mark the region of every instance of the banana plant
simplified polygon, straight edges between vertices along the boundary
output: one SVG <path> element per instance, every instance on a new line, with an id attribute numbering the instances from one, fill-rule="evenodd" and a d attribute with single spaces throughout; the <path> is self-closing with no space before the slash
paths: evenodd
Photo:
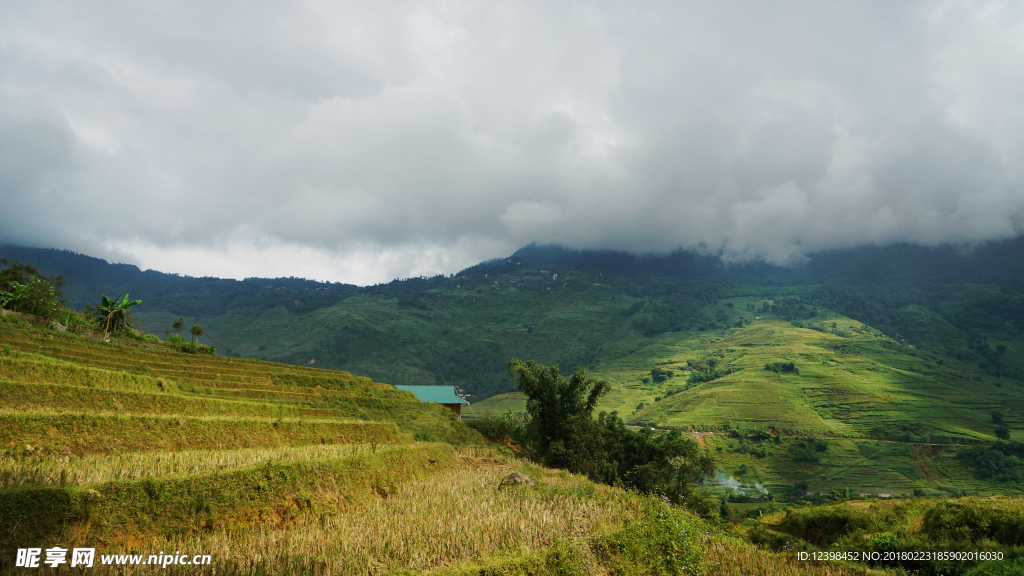
<path id="1" fill-rule="evenodd" d="M 28 286 L 12 280 L 9 284 L 11 291 L 0 291 L 0 307 L 6 308 L 10 305 L 13 310 L 17 311 L 17 305 L 24 297 Z"/>
<path id="2" fill-rule="evenodd" d="M 122 297 L 111 299 L 106 296 L 101 294 L 101 301 L 97 308 L 99 319 L 104 328 L 104 339 L 107 339 L 111 333 L 123 327 L 127 327 L 130 314 L 129 308 L 142 303 L 141 299 L 129 302 L 129 296 L 127 292 Z"/>

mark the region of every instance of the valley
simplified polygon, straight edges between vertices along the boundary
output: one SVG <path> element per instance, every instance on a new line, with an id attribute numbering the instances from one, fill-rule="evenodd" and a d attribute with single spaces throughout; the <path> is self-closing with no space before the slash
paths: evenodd
<path id="1" fill-rule="evenodd" d="M 533 248 L 453 275 L 363 288 L 289 279 L 236 281 L 172 277 L 50 251 L 15 251 L 49 275 L 68 271 L 69 300 L 115 283 L 138 299 L 139 332 L 110 339 L 11 311 L 0 316 L 0 482 L 0 522 L 7 553 L 36 541 L 91 544 L 119 553 L 142 552 L 164 545 L 215 552 L 215 573 L 417 573 L 474 574 L 609 570 L 676 557 L 635 555 L 662 537 L 639 528 L 667 516 L 706 535 L 663 543 L 684 550 L 687 566 L 714 568 L 716 574 L 864 574 L 864 564 L 794 564 L 790 550 L 821 550 L 817 526 L 839 516 L 862 532 L 834 532 L 831 542 L 850 547 L 861 538 L 878 547 L 972 546 L 1017 554 L 1018 536 L 980 531 L 961 543 L 928 518 L 965 511 L 1011 523 L 1020 510 L 997 499 L 1021 494 L 1022 359 L 1014 352 L 1024 346 L 1021 294 L 1012 265 L 986 285 L 939 277 L 912 285 L 897 276 L 882 285 L 824 283 L 836 274 L 805 269 L 723 268 L 691 254 L 641 260 Z M 676 516 L 640 495 L 514 458 L 516 441 L 484 445 L 477 423 L 521 418 L 527 404 L 504 371 L 511 357 L 586 368 L 588 375 L 609 382 L 596 410 L 617 413 L 631 429 L 693 438 L 715 463 L 703 486 L 719 513 Z M 439 406 L 420 403 L 389 384 L 451 384 L 473 402 L 462 412 L 470 428 Z M 544 488 L 492 502 L 490 486 L 514 469 L 544 480 Z M 171 345 L 168 327 L 179 319 L 204 326 L 198 346 Z M 455 498 L 466 524 L 453 531 L 433 513 Z M 872 573 L 891 574 L 893 566 L 874 565 Z M 534 530 L 524 517 L 545 519 Z M 526 516 L 501 516 L 511 506 Z"/>

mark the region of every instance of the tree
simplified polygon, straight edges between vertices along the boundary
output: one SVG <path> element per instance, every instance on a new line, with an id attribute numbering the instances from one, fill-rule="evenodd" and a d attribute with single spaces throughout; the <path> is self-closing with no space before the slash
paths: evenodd
<path id="1" fill-rule="evenodd" d="M 7 308 L 16 311 L 51 318 L 60 313 L 66 305 L 63 296 L 62 287 L 66 280 L 61 276 L 47 276 L 40 273 L 34 266 L 20 262 L 16 259 L 0 258 L 0 263 L 6 266 L 0 273 L 0 307 Z"/>
<path id="2" fill-rule="evenodd" d="M 142 300 L 128 301 L 128 294 L 126 291 L 123 297 L 119 296 L 113 299 L 107 298 L 106 294 L 100 294 L 100 304 L 96 308 L 99 322 L 103 325 L 103 338 L 105 339 L 115 332 L 124 328 L 130 328 L 132 324 L 131 319 L 132 313 L 130 307 L 142 304 Z"/>
<path id="3" fill-rule="evenodd" d="M 719 509 L 719 515 L 722 520 L 729 520 L 732 516 L 732 512 L 725 499 L 723 498 L 721 501 Z"/>
<path id="4" fill-rule="evenodd" d="M 203 328 L 197 323 L 193 323 L 192 328 L 191 326 L 190 332 L 192 336 L 192 341 L 193 345 L 198 344 L 198 338 L 203 335 Z"/>
<path id="5" fill-rule="evenodd" d="M 648 428 L 637 430 L 630 429 L 614 411 L 610 414 L 602 412 L 598 420 L 604 444 L 605 460 L 603 481 L 610 484 L 621 484 L 644 492 L 661 494 L 676 504 L 684 504 L 704 516 L 714 515 L 715 502 L 705 491 L 698 491 L 698 487 L 715 471 L 714 459 L 692 438 L 683 435 L 677 430 L 657 434 Z"/>
<path id="6" fill-rule="evenodd" d="M 674 375 L 672 371 L 659 367 L 654 367 L 650 372 L 653 381 L 658 383 L 663 382 Z"/>
<path id="7" fill-rule="evenodd" d="M 991 413 L 992 421 L 997 425 L 1002 425 L 1004 422 L 1003 414 L 998 411 L 992 411 Z"/>
<path id="8" fill-rule="evenodd" d="M 596 474 L 599 461 L 600 439 L 592 414 L 599 398 L 611 389 L 606 381 L 587 378 L 585 368 L 578 366 L 569 380 L 560 375 L 558 366 L 547 367 L 532 360 L 524 362 L 518 359 L 511 359 L 507 365 L 507 371 L 517 388 L 527 396 L 526 408 L 529 418 L 526 428 L 528 442 L 548 466 L 564 468 L 577 473 Z"/>
<path id="9" fill-rule="evenodd" d="M 579 366 L 568 380 L 561 375 L 557 366 L 549 367 L 533 362 L 514 359 L 507 364 L 508 371 L 518 389 L 527 396 L 527 416 L 516 435 L 546 465 L 584 474 L 597 481 L 627 486 L 643 492 L 659 494 L 678 504 L 685 504 L 703 515 L 714 515 L 717 503 L 704 492 L 698 492 L 697 487 L 715 470 L 712 458 L 693 438 L 685 437 L 677 431 L 655 433 L 648 429 L 637 431 L 628 428 L 615 412 L 602 412 L 596 421 L 591 417 L 598 401 L 611 388 L 606 381 L 586 377 L 586 370 Z"/>
<path id="10" fill-rule="evenodd" d="M 997 426 L 994 431 L 997 438 L 1005 440 L 1009 440 L 1010 436 L 1010 430 L 1009 426 L 1005 424 L 1000 424 L 1002 425 Z"/>

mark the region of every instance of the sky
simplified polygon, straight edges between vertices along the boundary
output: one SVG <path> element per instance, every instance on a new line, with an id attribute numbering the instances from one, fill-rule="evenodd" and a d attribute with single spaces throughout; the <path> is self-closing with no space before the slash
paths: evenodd
<path id="1" fill-rule="evenodd" d="M 534 242 L 645 253 L 689 249 L 733 260 L 797 265 L 818 250 L 902 242 L 971 245 L 1019 236 L 1024 223 L 1024 3 L 984 1 L 799 0 L 420 2 L 119 1 L 65 2 L 34 0 L 0 3 L 0 243 L 62 248 L 172 273 L 238 278 L 291 276 L 359 284 L 454 272 Z"/>

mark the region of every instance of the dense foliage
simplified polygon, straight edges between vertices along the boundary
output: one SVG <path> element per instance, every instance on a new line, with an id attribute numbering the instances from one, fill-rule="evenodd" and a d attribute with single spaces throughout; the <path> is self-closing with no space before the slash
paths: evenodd
<path id="1" fill-rule="evenodd" d="M 651 429 L 632 430 L 614 413 L 602 412 L 596 420 L 592 416 L 598 399 L 609 390 L 607 382 L 587 377 L 584 368 L 578 366 L 569 378 L 562 377 L 557 366 L 549 367 L 536 362 L 513 359 L 508 364 L 508 371 L 518 389 L 528 397 L 526 419 L 513 426 L 497 426 L 487 421 L 472 424 L 484 433 L 510 434 L 528 447 L 529 453 L 546 466 L 564 468 L 576 473 L 583 473 L 595 480 L 664 496 L 673 502 L 684 503 L 702 514 L 711 514 L 716 507 L 698 488 L 714 470 L 713 459 L 691 438 L 685 438 L 679 432 L 655 433 Z"/>
<path id="2" fill-rule="evenodd" d="M 1019 499 L 994 500 L 986 498 L 946 499 L 937 500 L 915 499 L 858 507 L 839 504 L 788 510 L 773 532 L 759 524 L 751 533 L 752 539 L 760 545 L 777 549 L 808 549 L 807 544 L 826 550 L 852 550 L 896 554 L 871 561 L 875 567 L 900 568 L 910 573 L 931 576 L 1019 574 L 1022 566 L 1021 547 L 1024 543 L 1024 506 Z M 958 559 L 949 558 L 948 553 L 966 551 L 976 555 Z M 928 560 L 926 553 L 942 552 L 948 555 Z M 984 561 L 997 553 L 999 558 Z"/>
<path id="3" fill-rule="evenodd" d="M 35 266 L 21 262 L 15 259 L 0 258 L 0 263 L 5 267 L 0 272 L 0 306 L 11 310 L 49 318 L 57 316 L 65 307 L 62 288 L 65 282 L 64 276 L 48 276 L 41 273 Z"/>
<path id="4" fill-rule="evenodd" d="M 799 369 L 795 366 L 793 362 L 774 362 L 765 365 L 765 370 L 780 373 L 788 373 L 799 374 Z"/>
<path id="5" fill-rule="evenodd" d="M 1017 442 L 999 441 L 989 446 L 979 445 L 959 453 L 959 459 L 968 465 L 973 470 L 976 477 L 980 479 L 994 479 L 1001 482 L 1021 482 L 1024 478 L 1024 463 L 1021 459 L 1024 455 L 1024 444 Z"/>

